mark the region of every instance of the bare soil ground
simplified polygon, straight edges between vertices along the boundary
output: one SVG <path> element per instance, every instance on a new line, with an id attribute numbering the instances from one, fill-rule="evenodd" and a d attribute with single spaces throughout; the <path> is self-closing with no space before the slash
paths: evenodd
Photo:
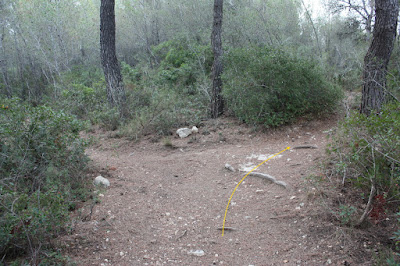
<path id="1" fill-rule="evenodd" d="M 301 121 L 294 125 L 263 133 L 257 132 L 228 118 L 209 121 L 199 126 L 199 134 L 183 139 L 171 137 L 171 146 L 165 144 L 169 141 L 155 141 L 151 135 L 139 142 L 109 138 L 105 134 L 87 152 L 91 159 L 104 170 L 103 175 L 110 179 L 111 186 L 99 195 L 100 203 L 95 205 L 90 219 L 80 220 L 75 224 L 74 233 L 61 239 L 68 255 L 80 265 L 329 265 L 370 265 L 378 241 L 370 242 L 367 234 L 340 227 L 323 203 L 329 192 L 315 181 L 321 176 L 318 163 L 324 157 L 328 131 L 336 126 L 336 117 L 319 121 Z M 265 155 L 275 154 L 289 146 L 294 147 L 301 145 L 316 145 L 318 149 L 292 149 L 258 167 L 257 172 L 266 173 L 289 184 L 287 189 L 256 177 L 248 176 L 238 188 L 233 196 L 226 218 L 226 226 L 235 230 L 226 230 L 222 238 L 221 231 L 225 210 L 230 196 L 238 182 L 245 176 L 245 172 L 231 172 L 223 167 L 227 162 L 236 169 L 245 164 L 259 165 Z M 81 214 L 89 212 L 89 205 L 80 210 Z"/>

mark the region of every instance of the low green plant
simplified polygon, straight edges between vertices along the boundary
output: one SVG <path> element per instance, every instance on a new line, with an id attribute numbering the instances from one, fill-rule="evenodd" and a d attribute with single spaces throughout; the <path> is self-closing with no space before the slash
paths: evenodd
<path id="1" fill-rule="evenodd" d="M 83 127 L 82 123 L 74 117 L 46 106 L 33 107 L 23 103 L 18 99 L 0 99 L 0 220 L 0 258 L 10 258 L 18 256 L 31 256 L 32 264 L 36 264 L 36 260 L 42 251 L 50 247 L 50 239 L 58 235 L 65 230 L 68 219 L 68 211 L 73 203 L 85 197 L 84 181 L 84 172 L 88 159 L 84 152 L 85 143 L 80 139 L 79 134 Z"/>
<path id="2" fill-rule="evenodd" d="M 390 238 L 394 241 L 395 245 L 395 250 L 398 252 L 393 253 L 392 251 L 388 259 L 387 260 L 388 265 L 399 265 L 394 263 L 398 263 L 400 260 L 400 252 L 399 254 L 400 248 L 400 230 L 398 230 L 394 232 L 392 238 Z M 400 213 L 399 211 L 396 215 L 398 224 L 400 224 Z"/>
<path id="3" fill-rule="evenodd" d="M 163 139 L 163 145 L 168 148 L 172 148 L 173 146 L 172 142 L 170 138 L 167 137 Z"/>
<path id="4" fill-rule="evenodd" d="M 356 212 L 356 208 L 353 206 L 344 205 L 340 205 L 338 214 L 340 221 L 342 225 L 346 225 L 351 224 L 352 219 L 353 220 L 355 212 Z"/>
<path id="5" fill-rule="evenodd" d="M 339 88 L 325 79 L 323 73 L 316 64 L 305 59 L 296 58 L 282 51 L 266 47 L 253 47 L 246 49 L 240 48 L 229 51 L 225 57 L 224 88 L 223 93 L 230 111 L 236 116 L 247 123 L 267 127 L 275 127 L 292 121 L 298 117 L 306 115 L 316 115 L 334 110 L 338 101 L 341 99 L 342 93 Z"/>

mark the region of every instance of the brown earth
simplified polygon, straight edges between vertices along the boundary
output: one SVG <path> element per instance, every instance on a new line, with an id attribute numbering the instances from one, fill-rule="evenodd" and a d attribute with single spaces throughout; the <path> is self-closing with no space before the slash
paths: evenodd
<path id="1" fill-rule="evenodd" d="M 324 156 L 328 132 L 336 126 L 336 117 L 316 121 L 300 121 L 294 125 L 262 133 L 226 118 L 206 122 L 199 126 L 199 134 L 183 139 L 173 138 L 156 142 L 150 136 L 138 142 L 107 137 L 106 132 L 87 152 L 91 159 L 104 170 L 103 175 L 110 179 L 111 186 L 99 194 L 100 203 L 95 205 L 89 217 L 89 205 L 78 211 L 73 234 L 61 239 L 68 256 L 80 265 L 329 265 L 370 265 L 378 240 L 371 242 L 365 231 L 341 227 L 330 210 L 328 195 L 337 192 L 317 183 L 323 176 L 318 165 Z M 302 145 L 316 145 L 318 149 L 290 149 L 259 167 L 256 172 L 266 173 L 288 184 L 288 189 L 250 175 L 240 185 L 234 194 L 227 213 L 226 226 L 234 229 L 226 231 L 222 238 L 221 229 L 228 200 L 239 181 L 245 176 L 245 172 L 231 172 L 223 167 L 227 163 L 238 169 L 239 165 L 250 163 L 256 165 L 263 161 L 257 156 L 275 154 L 289 146 L 293 148 Z"/>

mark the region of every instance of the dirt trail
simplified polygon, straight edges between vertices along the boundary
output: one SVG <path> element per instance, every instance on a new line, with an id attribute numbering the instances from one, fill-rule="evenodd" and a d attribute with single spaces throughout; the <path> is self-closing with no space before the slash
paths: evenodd
<path id="1" fill-rule="evenodd" d="M 319 158 L 323 157 L 327 139 L 326 131 L 335 126 L 335 120 L 306 122 L 267 133 L 257 133 L 229 119 L 220 119 L 199 127 L 200 131 L 196 138 L 191 137 L 184 139 L 172 138 L 173 148 L 165 146 L 162 141 L 155 143 L 148 139 L 137 143 L 125 140 L 104 138 L 100 140 L 98 146 L 88 149 L 87 153 L 97 164 L 107 169 L 115 169 L 110 177 L 111 187 L 100 195 L 101 203 L 94 207 L 91 219 L 77 224 L 75 232 L 66 243 L 69 256 L 81 265 L 292 265 L 343 265 L 345 260 L 352 261 L 344 245 L 338 242 L 334 225 L 328 221 L 321 220 L 316 209 L 319 204 L 316 190 L 306 182 L 306 177 L 318 171 L 315 167 Z M 231 172 L 224 168 L 225 162 L 238 169 L 239 165 L 248 163 L 259 164 L 264 155 L 274 154 L 286 148 L 304 145 L 316 145 L 319 149 L 301 149 L 286 151 L 257 169 L 287 183 L 288 190 L 257 177 L 248 176 L 235 193 L 227 214 L 226 225 L 236 230 L 226 230 L 223 238 L 220 230 L 228 200 L 234 188 L 246 172 Z"/>

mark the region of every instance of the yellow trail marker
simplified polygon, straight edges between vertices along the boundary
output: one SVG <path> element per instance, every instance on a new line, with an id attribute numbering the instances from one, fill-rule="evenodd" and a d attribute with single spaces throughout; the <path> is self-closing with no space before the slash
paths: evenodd
<path id="1" fill-rule="evenodd" d="M 226 219 L 227 212 L 233 195 L 238 187 L 244 180 L 248 175 L 260 166 L 269 160 L 282 153 L 285 151 L 290 149 L 290 147 L 287 147 L 287 148 L 283 150 L 278 153 L 277 153 L 272 156 L 271 156 L 255 167 L 243 177 L 241 181 L 237 184 L 230 197 L 226 208 L 223 222 L 222 231 L 222 236 L 224 236 L 225 223 Z"/>

